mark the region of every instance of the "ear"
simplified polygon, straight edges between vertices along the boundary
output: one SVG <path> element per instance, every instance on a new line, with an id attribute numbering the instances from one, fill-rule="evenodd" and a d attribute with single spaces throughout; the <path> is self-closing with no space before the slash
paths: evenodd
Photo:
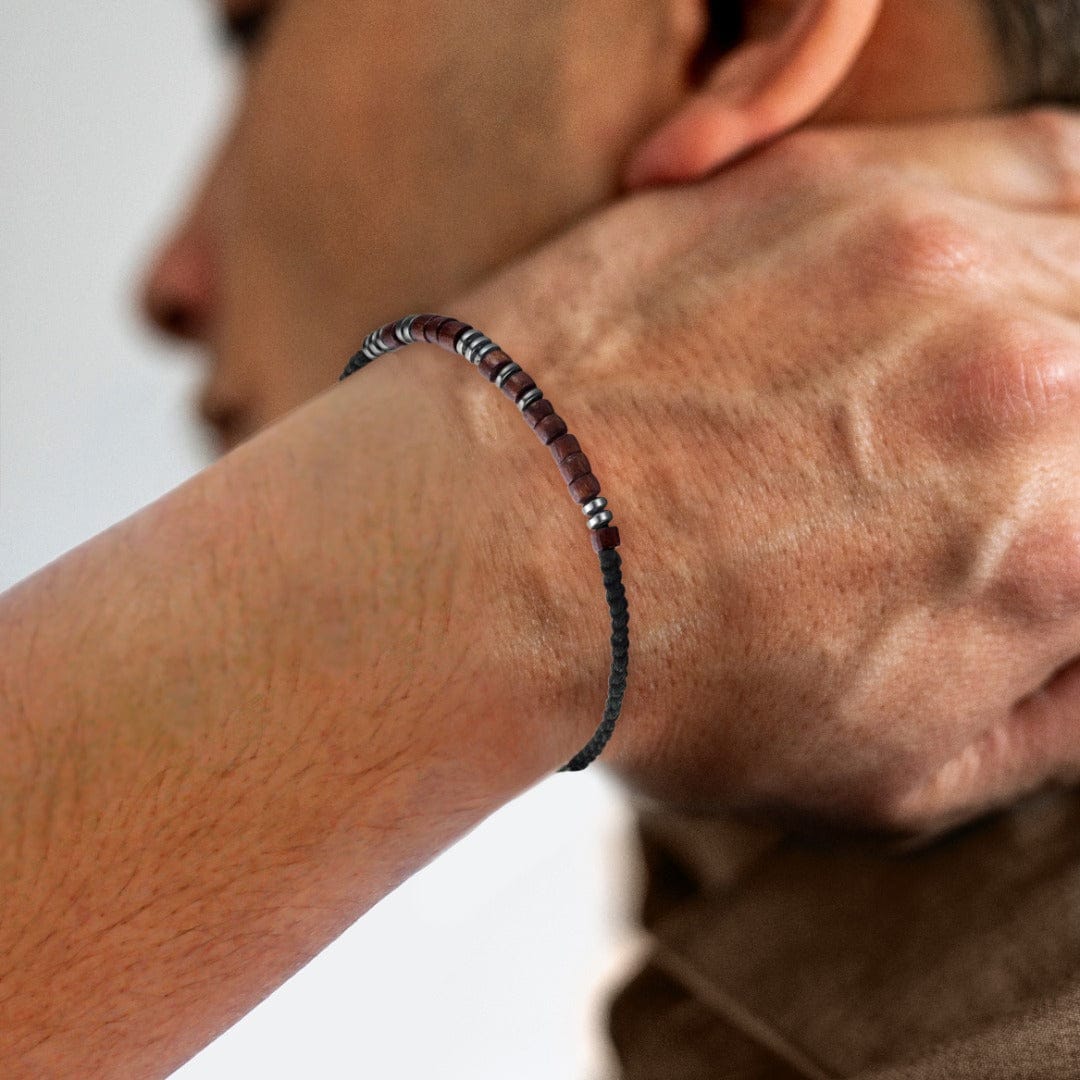
<path id="1" fill-rule="evenodd" d="M 883 0 L 744 0 L 744 39 L 714 61 L 698 87 L 631 154 L 623 169 L 623 184 L 630 189 L 656 183 L 694 181 L 762 142 L 777 137 L 806 120 L 837 89 L 855 63 L 877 19 Z M 701 5 L 710 0 L 692 0 Z"/>

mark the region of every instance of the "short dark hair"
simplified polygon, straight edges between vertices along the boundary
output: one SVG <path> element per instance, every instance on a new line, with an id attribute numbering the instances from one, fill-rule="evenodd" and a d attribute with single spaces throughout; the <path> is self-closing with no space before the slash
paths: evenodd
<path id="1" fill-rule="evenodd" d="M 991 14 L 1002 48 L 1009 78 L 1016 92 L 1016 104 L 1050 103 L 1080 104 L 1080 0 L 985 0 Z"/>
<path id="2" fill-rule="evenodd" d="M 1080 104 L 1080 0 L 976 0 L 986 6 L 999 41 L 1015 106 L 1039 103 Z M 743 29 L 743 3 L 738 0 L 709 0 L 710 32 L 705 54 L 698 58 L 705 72 L 710 61 L 739 42 Z"/>

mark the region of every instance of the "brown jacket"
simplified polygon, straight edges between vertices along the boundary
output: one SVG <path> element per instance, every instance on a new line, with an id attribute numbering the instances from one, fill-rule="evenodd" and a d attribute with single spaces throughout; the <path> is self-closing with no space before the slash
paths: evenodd
<path id="1" fill-rule="evenodd" d="M 731 819 L 699 818 L 644 807 L 639 810 L 639 838 L 648 875 L 641 920 L 655 942 L 652 954 L 638 974 L 610 1000 L 609 1031 L 627 1080 L 782 1080 L 841 1077 L 874 1080 L 1018 1080 L 1080 1077 L 1080 791 L 1043 792 L 914 851 L 883 841 L 817 842 Z"/>

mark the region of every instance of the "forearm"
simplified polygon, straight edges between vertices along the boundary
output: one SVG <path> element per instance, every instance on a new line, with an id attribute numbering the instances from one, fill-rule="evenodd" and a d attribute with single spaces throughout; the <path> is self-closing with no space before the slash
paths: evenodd
<path id="1" fill-rule="evenodd" d="M 504 802 L 559 766 L 591 735 L 589 718 L 561 725 L 530 710 L 528 657 L 513 657 L 513 628 L 501 623 L 499 574 L 484 579 L 484 560 L 503 543 L 494 516 L 452 512 L 474 479 L 465 432 L 443 393 L 457 376 L 431 379 L 447 356 L 400 364 L 389 358 L 320 398 L 152 505 L 70 553 L 0 597 L 0 881 L 0 1071 L 5 1075 L 161 1075 L 174 1068 L 257 1003 L 387 892 Z"/>

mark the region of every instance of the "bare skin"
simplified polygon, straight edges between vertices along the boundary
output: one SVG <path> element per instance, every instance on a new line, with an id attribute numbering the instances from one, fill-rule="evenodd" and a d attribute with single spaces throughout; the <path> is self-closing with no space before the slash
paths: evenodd
<path id="1" fill-rule="evenodd" d="M 1080 243 L 1075 198 L 1072 121 L 1056 118 L 946 132 L 949 162 L 995 152 L 1001 186 L 981 193 L 924 165 L 913 178 L 875 163 L 873 136 L 802 137 L 699 187 L 677 187 L 627 200 L 504 275 L 517 301 L 513 317 L 484 289 L 458 303 L 519 353 L 582 433 L 627 528 L 626 568 L 634 631 L 633 686 L 607 762 L 638 785 L 670 795 L 896 829 L 923 828 L 1074 769 L 1075 685 L 1048 687 L 1034 710 L 1019 704 L 1077 644 L 1078 586 L 1062 490 L 1075 473 L 1075 331 L 1054 252 Z M 290 414 L 172 493 L 8 590 L 0 604 L 4 895 L 0 940 L 0 1064 L 5 1075 L 165 1075 L 234 1022 L 398 883 L 489 813 L 551 772 L 584 742 L 596 721 L 607 655 L 596 567 L 574 508 L 530 431 L 473 371 L 419 345 L 404 363 L 375 365 Z M 536 340 L 534 311 L 565 265 L 594 271 L 579 300 L 609 335 L 570 375 L 558 360 L 584 327 L 565 321 Z M 657 328 L 703 303 L 719 359 L 685 336 L 676 355 L 657 349 Z M 1008 740 L 956 782 L 938 783 L 943 763 L 990 731 L 1023 732 L 1026 718 L 1037 738 Z M 828 310 L 862 298 L 859 350 L 840 348 Z M 897 295 L 925 312 L 899 336 L 892 315 Z M 819 306 L 797 310 L 790 298 L 812 274 Z M 996 543 L 1005 522 L 1015 546 Z"/>
<path id="2" fill-rule="evenodd" d="M 1064 218 L 1043 218 L 1038 185 L 970 166 L 981 124 L 955 120 L 918 144 L 919 158 L 904 166 L 904 127 L 845 144 L 835 131 L 808 131 L 690 192 L 668 189 L 610 209 L 453 306 L 522 356 L 543 358 L 539 380 L 578 428 L 623 528 L 624 577 L 633 615 L 635 688 L 606 760 L 625 780 L 669 804 L 779 818 L 799 826 L 910 833 L 923 839 L 1049 781 L 1075 783 L 1080 765 L 1075 736 L 1080 707 L 1080 525 L 1075 494 L 1080 484 L 1080 335 L 1075 192 L 1062 189 Z M 561 531 L 546 545 L 543 634 L 530 646 L 560 659 L 556 681 L 584 709 L 602 683 L 607 660 L 591 565 L 574 557 L 574 508 L 558 506 L 555 491 L 543 511 L 557 516 Z M 514 445 L 514 420 L 475 387 L 475 437 L 492 449 Z M 1059 118 L 1049 114 L 1027 133 L 1029 154 L 1054 143 Z M 588 662 L 559 644 L 583 626 L 596 627 Z M 815 283 L 794 317 L 781 309 L 802 280 Z M 526 536 L 540 536 L 546 519 L 523 505 Z M 551 282 L 575 281 L 575 294 L 551 303 Z M 521 474 L 536 455 L 522 446 Z M 1015 228 L 1020 245 L 999 246 Z"/>
<path id="3" fill-rule="evenodd" d="M 268 11 L 257 45 L 245 54 L 234 113 L 182 215 L 149 266 L 141 297 L 145 312 L 161 329 L 202 345 L 208 371 L 198 408 L 224 451 L 330 386 L 363 333 L 391 318 L 444 305 L 505 263 L 627 192 L 661 180 L 691 180 L 685 141 L 663 147 L 651 170 L 641 154 L 702 88 L 688 70 L 706 35 L 701 0 L 566 0 L 540 5 L 523 0 L 501 4 L 498 18 L 488 18 L 483 5 L 409 0 L 407 19 L 399 5 L 331 0 L 218 0 L 222 12 Z M 1004 106 L 1009 97 L 975 0 L 887 0 L 876 23 L 813 116 L 823 122 L 941 115 Z M 415 47 L 414 26 L 424 26 L 424 48 Z M 484 63 L 461 65 L 462 55 L 484 57 Z M 872 9 L 876 0 L 856 0 L 856 8 Z"/>
<path id="4" fill-rule="evenodd" d="M 520 706 L 533 684 L 524 671 L 489 666 L 505 624 L 484 618 L 499 598 L 484 566 L 491 537 L 456 516 L 481 461 L 462 437 L 453 401 L 462 375 L 432 356 L 420 356 L 404 372 L 385 368 L 317 399 L 176 490 L 3 594 L 0 708 L 6 753 L 0 771 L 0 877 L 5 883 L 0 931 L 0 1073 L 9 1077 L 166 1075 L 241 1016 L 386 893 L 485 816 L 575 752 L 590 724 L 553 726 Z"/>
<path id="5" fill-rule="evenodd" d="M 202 328 L 234 362 L 235 386 L 268 387 L 257 408 L 271 419 L 299 384 L 252 373 L 290 347 L 310 360 L 310 398 L 185 485 L 52 564 L 0 598 L 0 722 L 8 752 L 0 773 L 0 847 L 7 890 L 0 925 L 0 1070 L 7 1075 L 164 1075 L 195 1053 L 436 852 L 567 759 L 596 724 L 607 657 L 596 569 L 578 514 L 521 418 L 471 371 L 424 347 L 331 385 L 356 331 L 334 305 L 334 252 L 332 155 L 287 153 L 304 124 L 286 108 L 245 116 L 210 175 L 235 201 L 200 201 L 194 234 L 237 228 L 226 275 L 208 279 L 225 299 Z M 579 431 L 623 522 L 635 649 L 627 706 L 607 761 L 633 784 L 669 798 L 851 826 L 925 832 L 1035 784 L 1074 776 L 1075 691 L 1055 671 L 1078 651 L 1074 522 L 1076 385 L 1077 122 L 1061 114 L 959 127 L 802 133 L 712 178 L 626 198 L 481 284 L 478 266 L 443 281 L 447 309 L 479 323 L 520 358 Z M 325 183 L 327 223 L 313 233 L 318 200 L 289 201 L 274 184 L 288 164 Z M 293 30 L 309 47 L 339 41 L 344 6 L 327 4 Z M 672 127 L 656 163 L 681 168 L 686 132 Z M 261 86 L 279 85 L 268 49 Z M 294 87 L 301 117 L 320 105 Z M 328 71 L 350 71 L 330 49 Z"/>

